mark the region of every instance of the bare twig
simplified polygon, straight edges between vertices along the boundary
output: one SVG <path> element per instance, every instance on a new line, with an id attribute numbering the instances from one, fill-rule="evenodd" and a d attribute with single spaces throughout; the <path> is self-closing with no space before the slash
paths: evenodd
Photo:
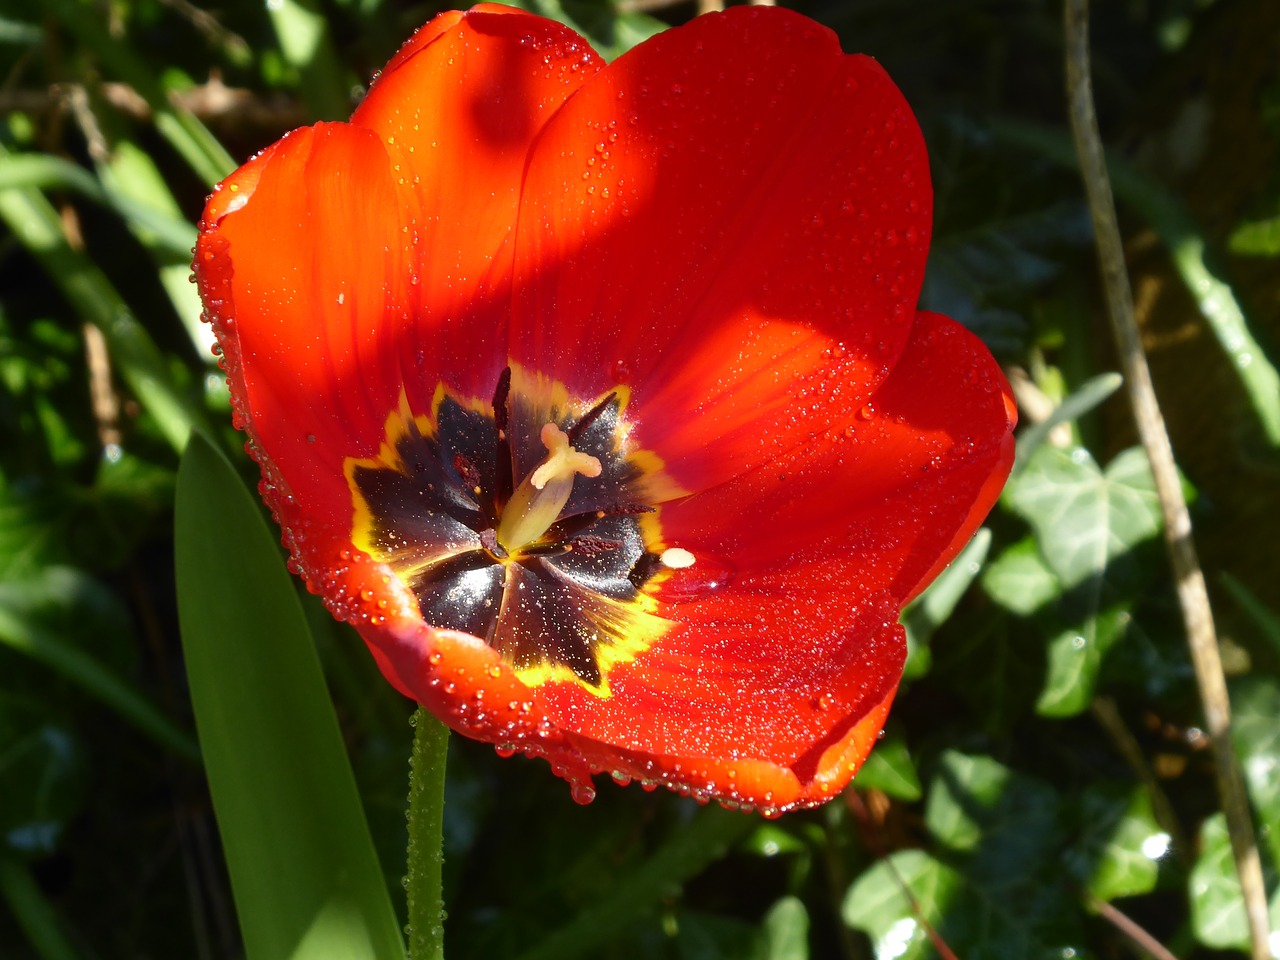
<path id="1" fill-rule="evenodd" d="M 1179 960 L 1176 956 L 1141 926 L 1113 905 L 1093 897 L 1089 897 L 1089 906 L 1114 926 L 1141 951 L 1155 960 Z"/>
<path id="2" fill-rule="evenodd" d="M 1165 535 L 1209 735 L 1213 744 L 1218 786 L 1239 877 L 1249 926 L 1253 960 L 1270 960 L 1266 895 L 1248 802 L 1230 733 L 1230 706 L 1205 582 L 1191 535 L 1191 525 L 1169 438 L 1155 394 L 1134 315 L 1132 296 L 1091 90 L 1088 33 L 1088 0 L 1064 0 L 1064 19 L 1068 105 L 1080 166 L 1091 213 L 1111 322 L 1139 433 L 1150 462 L 1164 518 Z"/>

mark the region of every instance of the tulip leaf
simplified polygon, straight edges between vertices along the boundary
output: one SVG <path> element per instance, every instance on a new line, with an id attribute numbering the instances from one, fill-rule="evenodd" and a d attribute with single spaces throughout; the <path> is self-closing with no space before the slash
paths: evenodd
<path id="1" fill-rule="evenodd" d="M 228 462 L 202 435 L 194 433 L 179 470 L 176 510 L 176 558 L 181 630 L 197 726 L 249 960 L 348 958 L 399 960 L 405 955 L 396 917 L 374 850 L 328 692 L 297 595 L 258 507 Z"/>

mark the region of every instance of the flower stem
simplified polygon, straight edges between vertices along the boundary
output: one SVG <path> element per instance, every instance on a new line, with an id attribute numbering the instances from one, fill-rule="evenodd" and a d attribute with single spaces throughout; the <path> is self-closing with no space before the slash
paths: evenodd
<path id="1" fill-rule="evenodd" d="M 414 729 L 407 817 L 408 835 L 406 887 L 408 907 L 408 940 L 410 960 L 444 960 L 444 913 L 442 882 L 443 851 L 442 844 L 445 773 L 449 729 L 420 707 L 410 720 Z"/>

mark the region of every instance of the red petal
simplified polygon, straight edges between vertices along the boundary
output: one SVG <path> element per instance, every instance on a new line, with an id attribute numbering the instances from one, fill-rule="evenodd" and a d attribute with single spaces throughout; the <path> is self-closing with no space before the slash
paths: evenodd
<path id="1" fill-rule="evenodd" d="M 775 454 L 805 438 L 796 398 L 804 388 L 857 409 L 884 376 L 904 344 L 923 273 L 931 211 L 927 158 L 921 135 L 901 95 L 874 60 L 842 54 L 833 33 L 784 9 L 749 7 L 701 18 L 642 44 L 588 82 L 549 124 L 535 147 L 526 181 L 518 238 L 511 352 L 518 361 L 549 371 L 583 396 L 593 396 L 621 381 L 633 385 L 633 409 L 645 411 L 635 434 L 641 445 L 657 451 L 685 489 L 701 489 L 758 462 L 763 445 Z"/>
<path id="2" fill-rule="evenodd" d="M 311 584 L 333 577 L 335 544 L 349 543 L 352 507 L 342 468 L 344 458 L 372 456 L 383 442 L 385 421 L 405 388 L 415 411 L 425 411 L 442 376 L 460 391 L 488 395 L 507 361 L 504 335 L 510 279 L 510 246 L 522 173 L 531 141 L 561 102 L 602 64 L 575 33 L 539 17 L 487 6 L 469 14 L 445 14 L 420 31 L 393 60 L 349 124 L 323 124 L 288 135 L 228 178 L 208 202 L 194 262 L 198 281 L 224 355 L 239 421 L 249 432 L 264 474 L 263 491 L 285 530 Z"/>
<path id="3" fill-rule="evenodd" d="M 703 594 L 683 588 L 683 600 L 662 610 L 681 625 L 633 663 L 617 666 L 611 674 L 613 697 L 605 702 L 566 685 L 537 692 L 556 724 L 582 737 L 652 757 L 647 777 L 696 786 L 686 772 L 704 761 L 722 761 L 730 771 L 741 760 L 783 768 L 795 782 L 789 801 L 772 785 L 770 798 L 748 792 L 734 779 L 716 780 L 716 790 L 749 802 L 777 806 L 825 798 L 845 784 L 873 744 L 871 715 L 893 695 L 905 651 L 897 617 L 904 602 L 961 547 L 992 506 L 1013 459 L 1013 405 L 1003 377 L 980 341 L 957 324 L 938 315 L 920 314 L 898 365 L 873 399 L 874 411 L 851 436 L 840 430 L 824 433 L 784 457 L 708 493 L 664 506 L 662 521 L 666 543 L 690 550 L 699 562 L 672 577 L 699 576 L 699 563 L 709 563 L 724 585 Z"/>
<path id="4" fill-rule="evenodd" d="M 413 282 L 408 307 L 415 322 L 400 348 L 409 357 L 424 356 L 424 365 L 412 372 L 429 396 L 441 374 L 463 395 L 489 397 L 506 362 L 506 334 L 511 278 L 511 248 L 523 175 L 531 143 L 562 102 L 604 65 L 584 39 L 562 25 L 502 6 L 486 5 L 465 14 L 442 14 L 415 35 L 388 65 L 350 121 L 375 131 L 387 145 L 400 208 L 408 218 Z"/>

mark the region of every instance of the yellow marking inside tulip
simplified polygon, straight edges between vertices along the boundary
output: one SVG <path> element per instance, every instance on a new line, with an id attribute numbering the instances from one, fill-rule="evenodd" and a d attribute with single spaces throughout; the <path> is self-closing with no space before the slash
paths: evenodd
<path id="1" fill-rule="evenodd" d="M 575 476 L 598 477 L 603 469 L 598 458 L 574 449 L 567 434 L 554 423 L 546 423 L 541 430 L 541 440 L 548 453 L 540 464 L 524 478 L 504 508 L 497 532 L 498 543 L 510 553 L 540 538 L 558 519 L 570 496 Z"/>

